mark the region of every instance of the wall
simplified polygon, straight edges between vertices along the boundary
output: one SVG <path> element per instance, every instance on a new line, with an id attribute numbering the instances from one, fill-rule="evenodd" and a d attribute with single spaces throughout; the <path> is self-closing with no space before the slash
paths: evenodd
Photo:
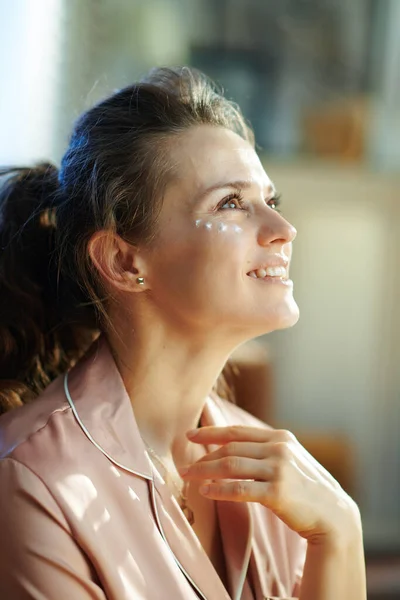
<path id="1" fill-rule="evenodd" d="M 377 529 L 376 524 L 394 524 L 393 535 L 400 534 L 400 381 L 399 310 L 397 305 L 400 291 L 398 260 L 400 253 L 400 231 L 399 178 L 376 174 L 360 167 L 336 166 L 315 162 L 307 163 L 277 164 L 265 158 L 264 162 L 266 169 L 284 195 L 283 211 L 299 230 L 294 246 L 292 274 L 295 284 L 295 295 L 301 310 L 301 320 L 292 330 L 275 333 L 266 338 L 274 349 L 277 378 L 277 418 L 289 427 L 305 429 L 315 428 L 348 433 L 354 443 L 359 471 L 359 499 L 369 528 Z"/>
<path id="2" fill-rule="evenodd" d="M 301 311 L 301 319 L 296 328 L 267 337 L 274 350 L 277 379 L 277 418 L 292 428 L 318 428 L 347 432 L 354 442 L 360 471 L 359 492 L 368 532 L 388 531 L 395 537 L 400 535 L 400 435 L 400 351 L 398 343 L 400 318 L 397 306 L 400 284 L 397 264 L 400 251 L 399 181 L 393 176 L 379 175 L 362 168 L 314 163 L 278 163 L 265 158 L 266 168 L 284 194 L 284 211 L 298 228 L 292 272 L 295 283 L 295 292 Z M 217 38 L 219 33 L 200 8 L 201 0 L 145 2 L 116 0 L 111 4 L 106 0 L 41 0 L 45 16 L 27 0 L 15 0 L 0 9 L 1 35 L 7 51 L 7 60 L 2 63 L 1 80 L 10 82 L 0 93 L 0 162 L 26 162 L 40 158 L 59 159 L 66 145 L 72 122 L 82 110 L 115 87 L 125 85 L 153 64 L 185 61 L 188 49 L 188 31 L 196 33 L 191 39 L 203 40 L 203 34 Z M 393 151 L 394 135 L 387 137 L 395 120 L 385 118 L 393 94 L 388 92 L 378 114 L 374 136 L 378 155 L 399 156 Z M 389 86 L 393 73 L 392 68 L 383 79 Z M 399 44 L 391 34 L 392 46 Z"/>
<path id="3" fill-rule="evenodd" d="M 53 146 L 56 114 L 61 46 L 62 0 L 42 0 L 36 3 L 29 0 L 14 0 L 0 3 L 0 40 L 2 51 L 2 59 L 0 63 L 0 79 L 2 83 L 0 97 L 0 164 L 29 163 L 33 160 L 47 158 Z"/>

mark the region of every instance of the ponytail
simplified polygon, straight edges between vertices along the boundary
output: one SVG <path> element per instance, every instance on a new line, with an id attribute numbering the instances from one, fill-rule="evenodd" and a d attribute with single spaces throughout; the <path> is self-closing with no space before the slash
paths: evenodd
<path id="1" fill-rule="evenodd" d="M 91 339 L 88 328 L 66 318 L 66 312 L 62 308 L 56 253 L 56 205 L 59 199 L 58 169 L 45 163 L 32 168 L 10 168 L 0 169 L 0 176 L 3 183 L 0 189 L 0 413 L 30 401 L 59 374 L 68 369 L 85 350 Z"/>
<path id="2" fill-rule="evenodd" d="M 254 147 L 254 136 L 238 107 L 221 95 L 209 79 L 194 68 L 156 68 L 146 78 L 115 93 L 84 113 L 75 124 L 68 148 L 62 159 L 60 173 L 51 164 L 41 164 L 33 168 L 13 168 L 0 170 L 0 212 L 0 413 L 26 402 L 37 395 L 56 377 L 70 368 L 86 350 L 101 328 L 106 331 L 112 324 L 108 316 L 108 294 L 88 252 L 88 242 L 96 231 L 110 231 L 133 243 L 145 243 L 152 239 L 163 200 L 163 191 L 176 170 L 170 158 L 170 140 L 178 134 L 195 126 L 204 125 L 223 127 L 236 133 Z M 218 390 L 227 391 L 227 381 L 220 377 Z"/>

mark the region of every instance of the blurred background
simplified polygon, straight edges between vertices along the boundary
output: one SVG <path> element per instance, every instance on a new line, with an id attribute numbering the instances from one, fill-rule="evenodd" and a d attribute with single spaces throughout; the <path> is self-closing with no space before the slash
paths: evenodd
<path id="1" fill-rule="evenodd" d="M 400 297 L 400 0 L 0 0 L 0 164 L 27 163 L 42 159 L 60 162 L 73 122 L 83 110 L 117 88 L 127 85 L 156 65 L 190 64 L 199 67 L 225 87 L 226 95 L 238 102 L 254 127 L 263 164 L 283 196 L 283 213 L 298 228 L 292 271 L 301 320 L 293 329 L 273 334 L 243 348 L 235 356 L 238 402 L 274 426 L 290 428 L 356 499 L 362 511 L 367 555 L 370 598 L 400 598 L 400 311 L 397 307 Z"/>

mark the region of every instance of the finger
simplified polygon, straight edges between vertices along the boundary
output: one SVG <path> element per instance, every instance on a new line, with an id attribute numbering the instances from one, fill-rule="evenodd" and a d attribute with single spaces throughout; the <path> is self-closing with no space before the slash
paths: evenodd
<path id="1" fill-rule="evenodd" d="M 179 470 L 180 474 L 185 480 L 224 479 L 248 479 L 264 481 L 271 480 L 274 475 L 274 466 L 272 462 L 267 460 L 261 460 L 234 456 L 230 456 L 218 460 L 197 462 L 190 466 Z"/>
<path id="2" fill-rule="evenodd" d="M 261 428 L 235 425 L 233 426 L 218 427 L 212 426 L 204 427 L 189 431 L 186 435 L 192 442 L 204 444 L 225 444 L 232 441 L 244 441 L 265 442 L 274 440 L 276 437 L 277 430 L 272 430 Z"/>
<path id="3" fill-rule="evenodd" d="M 267 482 L 260 482 L 239 480 L 232 482 L 219 482 L 221 483 L 210 482 L 203 485 L 199 489 L 200 493 L 210 499 L 227 501 L 242 502 L 258 502 L 264 504 L 268 503 L 268 495 L 271 484 Z"/>
<path id="4" fill-rule="evenodd" d="M 298 454 L 298 458 L 302 466 L 315 473 L 325 481 L 329 485 L 334 489 L 337 489 L 341 487 L 337 480 L 312 456 L 303 446 L 299 444 Z"/>
<path id="5" fill-rule="evenodd" d="M 261 442 L 229 442 L 216 450 L 205 455 L 196 462 L 211 461 L 230 456 L 234 456 L 258 459 L 262 459 L 266 458 L 272 454 L 273 445 L 268 442 L 263 443 Z"/>

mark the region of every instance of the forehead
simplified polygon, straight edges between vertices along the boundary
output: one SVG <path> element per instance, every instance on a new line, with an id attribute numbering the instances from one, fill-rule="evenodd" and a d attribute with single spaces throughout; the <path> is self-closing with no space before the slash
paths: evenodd
<path id="1" fill-rule="evenodd" d="M 173 162 L 178 185 L 185 188 L 190 188 L 191 194 L 200 192 L 205 188 L 212 186 L 224 181 L 228 182 L 239 180 L 246 181 L 262 188 L 268 188 L 272 183 L 265 172 L 257 154 L 251 144 L 233 132 L 221 127 L 206 125 L 200 125 L 187 130 L 179 136 L 179 141 L 173 145 L 170 157 Z"/>

